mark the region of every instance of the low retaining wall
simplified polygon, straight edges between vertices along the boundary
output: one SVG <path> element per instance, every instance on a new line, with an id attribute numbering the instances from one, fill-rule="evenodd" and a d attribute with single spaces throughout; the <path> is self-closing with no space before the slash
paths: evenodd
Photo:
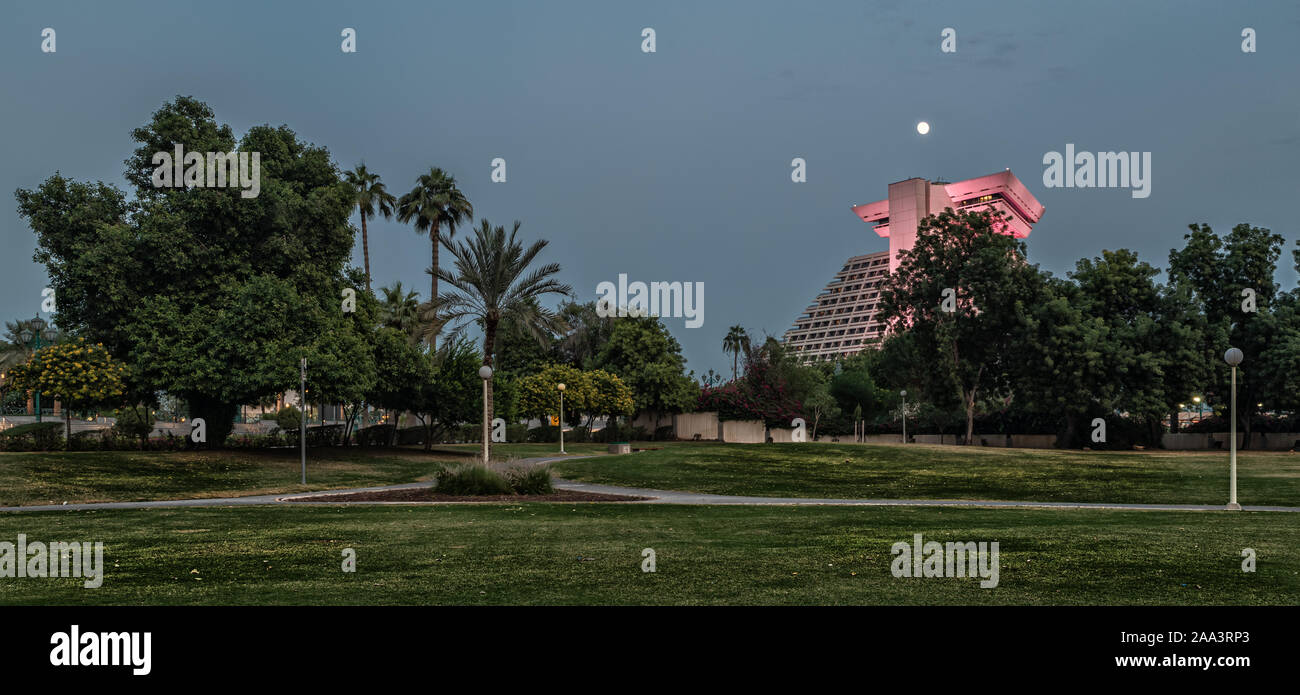
<path id="1" fill-rule="evenodd" d="M 697 437 L 702 440 L 716 440 L 719 435 L 719 423 L 716 412 L 695 412 L 677 414 L 673 416 L 673 422 L 675 437 L 680 440 L 693 440 Z"/>
<path id="2" fill-rule="evenodd" d="M 794 443 L 793 434 L 794 430 L 790 428 L 768 428 L 768 434 L 771 438 L 773 443 Z"/>
<path id="3" fill-rule="evenodd" d="M 1162 442 L 1164 448 L 1172 450 L 1226 450 L 1230 448 L 1230 433 L 1225 432 L 1217 433 L 1168 433 L 1163 435 Z M 1256 433 L 1251 434 L 1249 449 L 1254 450 L 1279 451 L 1288 451 L 1296 447 L 1297 442 L 1300 438 L 1300 433 Z M 1237 439 L 1239 448 L 1243 448 L 1245 443 L 1244 433 L 1238 432 Z"/>
<path id="4" fill-rule="evenodd" d="M 1168 450 L 1201 450 L 1210 448 L 1210 434 L 1202 433 L 1167 433 L 1162 436 L 1162 446 Z"/>
<path id="5" fill-rule="evenodd" d="M 959 436 L 954 434 L 918 434 L 910 437 L 914 443 L 922 444 L 945 445 L 957 445 L 961 442 Z"/>
<path id="6" fill-rule="evenodd" d="M 1300 433 L 1253 433 L 1251 441 L 1251 448 L 1261 450 L 1288 451 L 1297 447 L 1297 441 L 1300 441 Z"/>
<path id="7" fill-rule="evenodd" d="M 718 422 L 717 439 L 724 442 L 739 443 L 765 443 L 766 428 L 764 422 L 760 420 L 752 421 L 741 421 L 730 420 Z"/>
<path id="8" fill-rule="evenodd" d="M 1010 446 L 1016 448 L 1028 448 L 1047 449 L 1055 447 L 1057 436 L 1053 434 L 1024 434 L 1018 435 L 1014 434 L 1010 436 L 1011 442 Z"/>

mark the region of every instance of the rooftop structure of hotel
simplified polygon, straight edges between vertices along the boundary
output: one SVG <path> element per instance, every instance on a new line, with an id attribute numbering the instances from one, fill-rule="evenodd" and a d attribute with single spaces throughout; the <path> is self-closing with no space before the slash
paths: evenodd
<path id="1" fill-rule="evenodd" d="M 1044 212 L 1044 207 L 1010 171 L 954 183 L 913 178 L 888 185 L 888 198 L 873 203 L 853 206 L 854 213 L 865 222 L 873 224 L 876 235 L 889 239 L 889 250 L 850 257 L 784 336 L 785 345 L 807 362 L 831 360 L 849 356 L 881 341 L 885 327 L 877 316 L 882 285 L 899 263 L 899 252 L 913 248 L 921 219 L 950 207 L 958 212 L 974 209 L 989 209 L 1004 213 L 1005 221 L 1000 230 L 1021 239 L 1027 237 Z"/>

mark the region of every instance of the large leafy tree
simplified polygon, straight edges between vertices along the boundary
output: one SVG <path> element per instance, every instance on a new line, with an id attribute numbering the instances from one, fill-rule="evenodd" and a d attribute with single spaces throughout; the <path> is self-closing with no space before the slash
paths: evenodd
<path id="1" fill-rule="evenodd" d="M 482 380 L 477 373 L 482 362 L 479 355 L 469 342 L 458 339 L 448 340 L 438 351 L 429 351 L 432 371 L 430 380 L 422 384 L 417 404 L 413 411 L 426 428 L 425 449 L 429 449 L 432 441 L 457 423 L 476 421 L 482 414 Z"/>
<path id="2" fill-rule="evenodd" d="M 1026 263 L 1024 243 L 994 230 L 998 221 L 986 211 L 955 213 L 949 210 L 921 221 L 913 250 L 901 252 L 901 263 L 888 287 L 882 292 L 881 311 L 892 335 L 907 333 L 913 351 L 922 358 L 891 365 L 920 387 L 923 396 L 934 404 L 958 402 L 966 415 L 966 442 L 971 443 L 977 398 L 1009 391 L 1019 339 L 1026 329 L 1029 309 L 1043 298 L 1043 279 L 1037 268 Z"/>
<path id="3" fill-rule="evenodd" d="M 595 365 L 620 377 L 633 391 L 636 412 L 652 412 L 657 416 L 691 409 L 698 398 L 699 390 L 692 374 L 685 373 L 685 364 L 680 345 L 657 317 L 649 316 L 635 317 L 630 316 L 616 319 L 609 337 L 595 359 Z"/>
<path id="4" fill-rule="evenodd" d="M 887 391 L 878 382 L 874 375 L 884 355 L 880 350 L 871 350 L 858 353 L 842 361 L 830 378 L 827 390 L 837 406 L 830 413 L 831 418 L 835 416 L 835 410 L 844 415 L 858 411 L 861 418 L 870 421 L 888 410 L 892 402 Z M 899 386 L 906 386 L 905 382 Z"/>
<path id="5" fill-rule="evenodd" d="M 104 405 L 116 404 L 125 391 L 123 380 L 126 370 L 125 365 L 113 359 L 102 345 L 86 343 L 84 339 L 49 346 L 36 351 L 25 364 L 13 367 L 9 374 L 17 387 L 45 393 L 60 399 L 64 408 L 68 446 L 71 444 L 71 419 L 73 410 L 82 410 Z"/>
<path id="6" fill-rule="evenodd" d="M 1044 299 L 1031 309 L 1016 367 L 1015 397 L 1023 407 L 1038 411 L 1056 413 L 1064 423 L 1064 429 L 1058 432 L 1058 446 L 1076 446 L 1083 434 L 1086 417 L 1114 409 L 1116 384 L 1107 366 L 1107 360 L 1115 351 L 1104 319 L 1087 314 L 1081 305 L 1079 286 L 1065 278 L 1046 278 Z"/>
<path id="7" fill-rule="evenodd" d="M 1230 347 L 1240 348 L 1246 357 L 1239 371 L 1237 398 L 1239 426 L 1246 435 L 1245 443 L 1249 445 L 1253 416 L 1259 412 L 1259 402 L 1267 408 L 1292 399 L 1281 387 L 1286 381 L 1268 370 L 1270 364 L 1283 365 L 1293 360 L 1287 353 L 1291 344 L 1283 332 L 1290 327 L 1279 323 L 1279 301 L 1286 301 L 1275 279 L 1277 263 L 1282 251 L 1283 237 L 1266 229 L 1239 223 L 1227 235 L 1219 236 L 1206 224 L 1190 224 L 1183 248 L 1170 250 L 1169 273 L 1172 283 L 1186 289 L 1205 320 L 1205 329 L 1201 335 L 1198 362 L 1213 366 L 1203 385 L 1206 395 L 1216 403 L 1227 404 L 1230 397 L 1230 370 L 1223 362 L 1223 354 Z"/>
<path id="8" fill-rule="evenodd" d="M 515 379 L 533 373 L 556 361 L 559 337 L 543 327 L 541 331 L 523 323 L 517 315 L 504 316 L 498 326 L 497 339 L 494 348 L 494 371 L 505 379 Z M 535 315 L 538 311 L 535 307 L 528 310 L 524 315 Z M 557 325 L 563 319 L 557 318 Z"/>
<path id="9" fill-rule="evenodd" d="M 573 289 L 555 279 L 561 268 L 555 263 L 534 264 L 548 244 L 547 240 L 536 240 L 526 245 L 517 235 L 522 223 L 516 221 L 508 234 L 503 226 L 493 226 L 484 218 L 469 241 L 447 246 L 455 260 L 455 273 L 434 266 L 430 271 L 453 288 L 424 307 L 428 335 L 437 335 L 444 323 L 457 323 L 452 336 L 458 336 L 470 323 L 478 323 L 483 329 L 482 364 L 491 368 L 497 345 L 498 329 L 502 321 L 508 321 L 537 337 L 540 342 L 563 329 L 555 313 L 540 305 L 539 300 L 550 295 L 570 296 Z M 484 440 L 488 439 L 487 426 L 492 417 L 492 381 L 488 380 Z"/>
<path id="10" fill-rule="evenodd" d="M 557 411 L 559 399 L 558 384 L 564 384 L 565 423 L 588 427 L 596 417 L 603 416 L 612 419 L 618 416 L 631 414 L 634 406 L 632 391 L 616 376 L 603 370 L 581 370 L 565 364 L 550 364 L 534 374 L 519 379 L 518 402 L 521 415 L 542 418 Z M 584 414 L 586 418 L 580 421 L 579 417 Z"/>
<path id="11" fill-rule="evenodd" d="M 373 295 L 367 292 L 357 294 L 355 310 L 336 322 L 327 317 L 323 324 L 333 326 L 332 330 L 313 337 L 309 349 L 313 357 L 309 362 L 307 385 L 309 397 L 320 404 L 335 403 L 343 405 L 345 425 L 341 441 L 346 445 L 359 415 L 365 407 L 366 396 L 374 386 L 377 376 L 376 346 L 380 309 Z M 353 281 L 360 281 L 360 277 L 353 276 Z"/>
<path id="12" fill-rule="evenodd" d="M 398 201 L 397 214 L 399 222 L 413 224 L 417 232 L 429 234 L 432 248 L 431 281 L 430 303 L 436 301 L 439 295 L 438 286 L 440 276 L 439 251 L 440 245 L 453 237 L 459 225 L 473 219 L 473 206 L 459 189 L 454 177 L 441 169 L 434 167 L 427 173 L 420 176 L 415 187 Z M 436 332 L 427 336 L 432 346 L 436 347 Z M 442 230 L 446 228 L 445 240 Z"/>
<path id="13" fill-rule="evenodd" d="M 603 416 L 607 418 L 607 423 L 612 424 L 617 417 L 631 415 L 635 406 L 633 392 L 617 375 L 598 369 L 586 371 L 591 387 L 591 397 L 589 409 L 593 416 Z"/>
<path id="14" fill-rule="evenodd" d="M 344 179 L 351 189 L 354 202 L 360 215 L 364 266 L 367 293 L 371 290 L 371 281 L 367 221 L 378 213 L 385 218 L 392 218 L 397 198 L 388 192 L 379 175 L 368 171 L 363 163 L 352 170 L 344 172 Z"/>
<path id="15" fill-rule="evenodd" d="M 192 416 L 206 419 L 211 445 L 222 445 L 239 404 L 258 402 L 297 383 L 299 358 L 314 364 L 329 361 L 324 349 L 344 360 L 345 350 L 335 350 L 320 339 L 359 329 L 341 309 L 341 292 L 358 284 L 343 272 L 353 245 L 353 231 L 347 220 L 355 201 L 326 150 L 299 141 L 288 127 L 255 126 L 237 142 L 230 128 L 217 123 L 210 107 L 190 97 L 179 97 L 158 110 L 147 124 L 131 132 L 139 146 L 127 161 L 126 179 L 134 186 L 133 197 L 102 183 L 77 183 L 56 174 L 35 189 L 17 191 L 19 211 L 37 234 L 36 260 L 45 264 L 58 298 L 57 324 L 102 345 L 127 363 L 128 402 L 156 402 L 159 391 L 188 401 Z M 152 182 L 154 152 L 171 152 L 178 143 L 188 152 L 260 152 L 260 195 L 245 199 L 238 188 L 154 188 Z"/>
<path id="16" fill-rule="evenodd" d="M 559 309 L 560 318 L 565 325 L 565 332 L 559 341 L 558 349 L 561 359 L 575 367 L 583 369 L 590 369 L 594 367 L 596 359 L 602 347 L 608 340 L 613 329 L 614 318 L 600 315 L 594 302 L 564 302 Z"/>
<path id="17" fill-rule="evenodd" d="M 580 425 L 579 419 L 582 413 L 591 412 L 591 406 L 594 400 L 594 389 L 589 373 L 565 364 L 550 364 L 533 374 L 518 379 L 518 409 L 522 416 L 543 419 L 549 415 L 558 415 L 559 401 L 559 384 L 565 384 L 563 420 L 565 424 Z"/>
<path id="18" fill-rule="evenodd" d="M 373 341 L 375 379 L 366 395 L 366 401 L 374 406 L 388 410 L 391 416 L 407 411 L 416 412 L 423 409 L 426 390 L 433 381 L 433 362 L 425 346 L 409 340 L 409 334 L 395 328 L 384 326 L 376 330 Z M 431 422 L 426 422 L 426 444 L 431 444 Z"/>
<path id="19" fill-rule="evenodd" d="M 1046 366 L 1053 367 L 1042 382 L 1054 396 L 1048 406 L 1067 415 L 1067 441 L 1076 446 L 1077 418 L 1090 408 L 1101 414 L 1125 413 L 1146 425 L 1148 442 L 1159 443 L 1161 418 L 1190 396 L 1190 384 L 1205 374 L 1205 365 L 1196 359 L 1200 325 L 1187 311 L 1188 301 L 1176 288 L 1166 288 L 1155 282 L 1160 270 L 1140 260 L 1135 252 L 1122 249 L 1103 251 L 1101 257 L 1080 260 L 1069 276 L 1074 284 L 1063 291 L 1056 285 L 1053 298 L 1043 304 L 1047 312 L 1035 312 L 1035 319 L 1052 334 L 1047 351 L 1021 364 L 1029 371 Z M 1070 303 L 1070 309 L 1054 316 L 1062 299 Z"/>

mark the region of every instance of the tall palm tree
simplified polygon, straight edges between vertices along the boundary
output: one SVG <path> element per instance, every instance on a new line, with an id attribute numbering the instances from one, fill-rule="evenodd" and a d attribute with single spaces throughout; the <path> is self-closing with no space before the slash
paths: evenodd
<path id="1" fill-rule="evenodd" d="M 441 242 L 449 245 L 458 224 L 472 219 L 473 207 L 457 186 L 454 177 L 435 166 L 430 172 L 419 177 L 415 188 L 400 198 L 397 211 L 398 219 L 401 223 L 413 222 L 417 232 L 428 232 L 432 245 L 431 288 L 430 303 L 438 301 L 439 263 L 439 247 Z M 426 335 L 430 345 L 436 349 L 437 333 Z M 445 240 L 440 230 L 445 227 L 447 231 Z"/>
<path id="2" fill-rule="evenodd" d="M 557 314 L 541 306 L 537 300 L 547 294 L 572 295 L 572 288 L 554 278 L 561 269 L 557 263 L 548 263 L 529 269 L 540 253 L 549 243 L 545 240 L 537 240 L 526 246 L 516 238 L 521 223 L 516 221 L 508 236 L 503 226 L 493 227 L 483 218 L 469 242 L 447 247 L 455 259 L 455 274 L 434 266 L 430 272 L 455 289 L 422 306 L 427 333 L 437 334 L 446 323 L 459 322 L 451 336 L 457 336 L 469 323 L 480 322 L 484 330 L 483 365 L 492 367 L 499 324 L 505 319 L 541 339 L 561 331 L 564 327 Z M 485 428 L 492 415 L 492 383 L 488 379 L 485 399 L 486 411 Z"/>
<path id="3" fill-rule="evenodd" d="M 731 353 L 733 356 L 733 381 L 737 379 L 738 375 L 738 355 L 742 352 L 748 353 L 750 346 L 750 338 L 743 327 L 739 324 L 731 327 L 723 342 L 723 347 L 724 353 Z"/>
<path id="4" fill-rule="evenodd" d="M 396 329 L 416 340 L 419 340 L 419 309 L 420 303 L 416 291 L 406 291 L 401 282 L 397 281 L 391 286 L 381 288 L 382 298 L 380 304 L 380 315 L 382 325 Z"/>
<path id="5" fill-rule="evenodd" d="M 354 202 L 358 207 L 361 219 L 364 265 L 368 293 L 371 289 L 371 278 L 369 261 L 367 219 L 374 216 L 377 212 L 385 218 L 391 218 L 397 198 L 388 192 L 379 175 L 368 172 L 364 164 L 360 164 L 353 170 L 344 172 L 344 179 L 352 189 Z"/>

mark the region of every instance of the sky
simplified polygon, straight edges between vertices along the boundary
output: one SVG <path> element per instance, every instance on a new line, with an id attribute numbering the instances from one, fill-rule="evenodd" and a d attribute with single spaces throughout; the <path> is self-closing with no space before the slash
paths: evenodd
<path id="1" fill-rule="evenodd" d="M 363 162 L 399 196 L 433 165 L 453 172 L 480 217 L 504 226 L 521 219 L 523 237 L 550 240 L 542 259 L 559 263 L 580 301 L 595 301 L 599 283 L 618 279 L 704 283 L 703 325 L 688 329 L 685 318 L 664 318 L 696 374 L 731 369 L 721 344 L 730 325 L 779 338 L 849 256 L 888 249 L 849 206 L 884 199 L 889 183 L 913 177 L 955 181 L 1011 169 L 1047 209 L 1027 241 L 1031 261 L 1058 275 L 1105 249 L 1129 248 L 1161 267 L 1191 223 L 1208 223 L 1221 233 L 1242 222 L 1273 229 L 1295 248 L 1300 145 L 1300 6 L 1294 2 L 866 2 L 680 1 L 306 2 L 51 1 L 0 8 L 0 125 L 0 320 L 31 317 L 39 308 L 46 270 L 32 260 L 35 237 L 17 213 L 12 191 L 37 186 L 56 171 L 77 180 L 101 180 L 126 189 L 123 160 L 135 149 L 128 133 L 175 95 L 196 96 L 240 136 L 251 126 L 287 124 L 305 141 L 327 148 L 341 169 Z M 1151 152 L 1150 197 L 1134 199 L 1128 189 L 1046 188 L 1044 156 L 1071 144 L 1081 151 Z M 398 282 L 428 295 L 429 241 L 409 226 L 381 219 L 369 223 L 374 286 Z M 1297 282 L 1288 251 L 1278 277 L 1288 290 Z M 343 28 L 356 29 L 356 53 L 341 51 Z M 506 182 L 492 182 L 492 159 L 506 159 Z M 807 181 L 792 182 L 792 159 L 805 160 Z M 55 53 L 42 52 L 42 29 L 55 29 Z M 1255 29 L 1256 52 L 1242 52 L 1242 31 Z M 946 28 L 956 31 L 956 51 L 940 50 Z M 655 30 L 655 52 L 643 52 L 645 28 Z"/>

